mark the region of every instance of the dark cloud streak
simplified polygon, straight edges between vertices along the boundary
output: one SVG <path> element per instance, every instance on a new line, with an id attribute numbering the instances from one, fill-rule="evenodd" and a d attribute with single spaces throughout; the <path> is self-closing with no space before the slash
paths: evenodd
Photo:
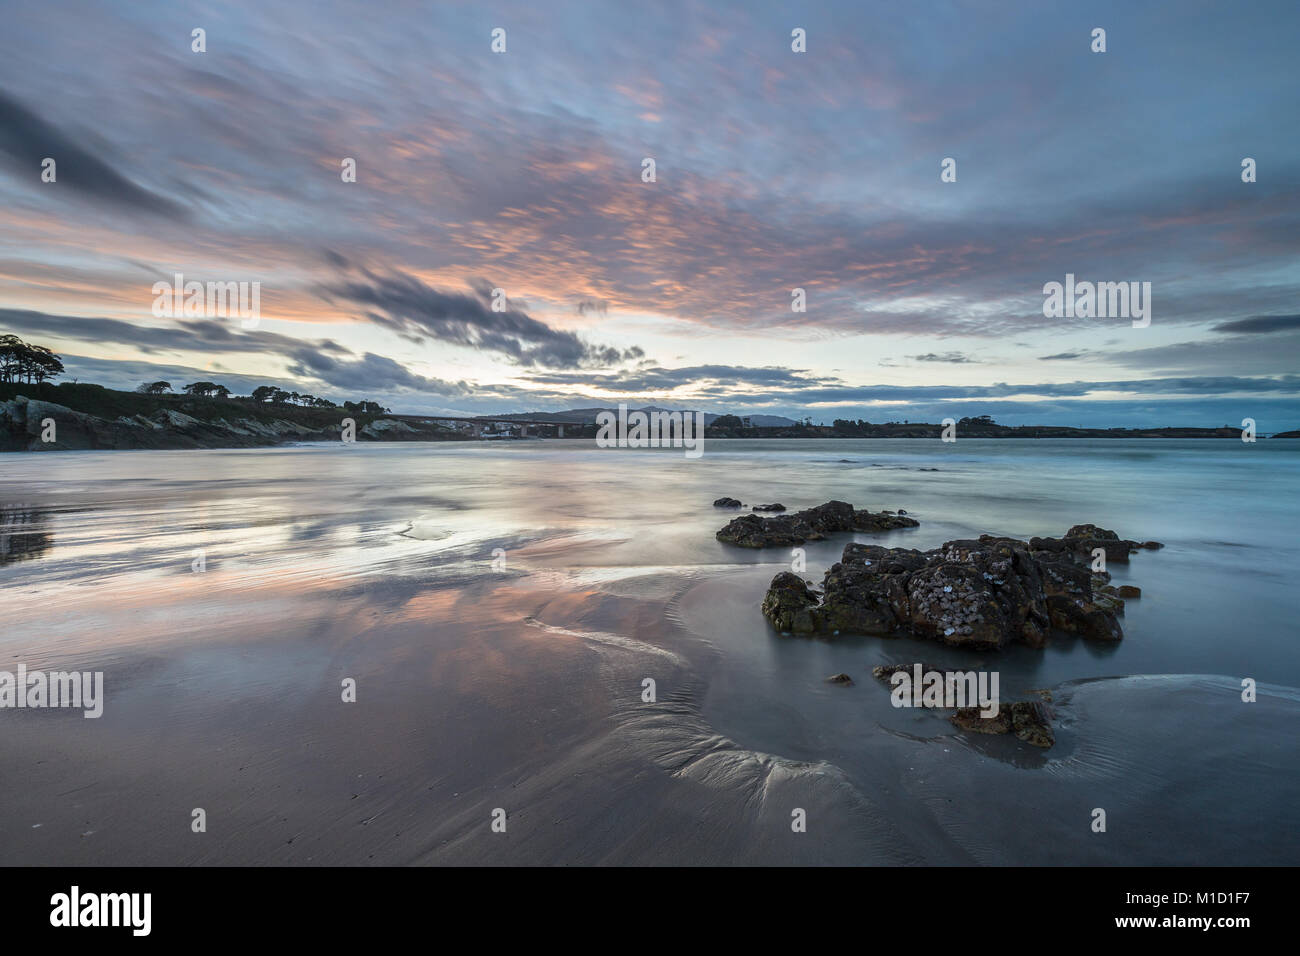
<path id="1" fill-rule="evenodd" d="M 137 185 L 122 175 L 107 162 L 85 150 L 69 137 L 12 98 L 0 91 L 0 153 L 8 158 L 10 168 L 19 176 L 26 176 L 38 187 L 52 190 L 61 187 L 75 191 L 93 200 L 152 215 L 183 219 L 188 218 L 188 212 L 178 204 Z M 41 164 L 47 157 L 55 160 L 55 183 L 45 184 L 40 180 Z"/>

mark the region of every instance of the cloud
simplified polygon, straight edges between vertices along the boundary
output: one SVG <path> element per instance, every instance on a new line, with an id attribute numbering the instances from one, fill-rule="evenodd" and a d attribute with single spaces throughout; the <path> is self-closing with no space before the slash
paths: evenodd
<path id="1" fill-rule="evenodd" d="M 188 212 L 172 200 L 159 196 L 131 182 L 106 161 L 84 149 L 72 139 L 9 96 L 0 91 L 0 153 L 7 157 L 14 172 L 45 189 L 66 188 L 92 199 L 119 207 L 148 214 L 183 219 L 188 217 Z M 45 158 L 55 159 L 56 181 L 52 184 L 44 184 L 38 179 Z"/>
<path id="2" fill-rule="evenodd" d="M 108 318 L 57 315 L 29 310 L 0 309 L 0 326 L 28 336 L 51 336 L 89 342 L 131 346 L 146 354 L 164 351 L 251 353 L 286 352 L 303 348 L 306 343 L 304 339 L 263 330 L 241 330 L 234 321 L 217 319 L 191 321 L 179 320 L 172 326 L 155 326 Z M 347 348 L 329 339 L 322 339 L 310 344 L 312 348 L 325 353 L 337 355 L 351 354 Z"/>
<path id="3" fill-rule="evenodd" d="M 1222 323 L 1212 327 L 1211 331 L 1256 334 L 1267 334 L 1300 329 L 1300 313 L 1290 315 L 1258 316 Z"/>
<path id="4" fill-rule="evenodd" d="M 806 371 L 775 366 L 753 367 L 726 365 L 699 365 L 667 369 L 659 366 L 640 367 L 610 374 L 594 375 L 586 373 L 556 372 L 530 373 L 528 382 L 548 385 L 587 386 L 623 392 L 662 392 L 686 386 L 711 386 L 740 390 L 735 387 L 749 385 L 784 386 L 792 389 L 836 382 L 833 378 L 810 377 Z"/>
<path id="5" fill-rule="evenodd" d="M 940 354 L 936 353 L 929 353 L 911 356 L 914 360 L 922 362 L 956 364 L 972 364 L 974 361 L 960 352 L 952 351 Z"/>
<path id="6" fill-rule="evenodd" d="M 534 318 L 485 278 L 471 281 L 472 294 L 439 290 L 393 268 L 381 274 L 366 267 L 358 267 L 359 275 L 323 285 L 320 292 L 331 302 L 340 299 L 362 309 L 365 317 L 377 325 L 389 329 L 420 345 L 426 338 L 498 353 L 517 365 L 556 368 L 602 367 L 645 354 L 638 349 L 626 352 L 612 347 L 588 344 L 572 332 L 557 330 Z M 332 260 L 337 263 L 342 258 L 333 253 Z"/>
<path id="7" fill-rule="evenodd" d="M 357 360 L 343 360 L 319 353 L 312 349 L 299 349 L 292 357 L 293 361 L 288 368 L 290 374 L 324 382 L 332 386 L 360 394 L 401 390 L 427 391 L 447 396 L 466 395 L 471 391 L 464 382 L 455 383 L 417 375 L 399 363 L 387 357 L 367 352 Z"/>
<path id="8" fill-rule="evenodd" d="M 346 367 L 367 352 L 409 362 L 406 338 L 474 348 L 478 395 L 506 395 L 521 369 L 570 377 L 531 383 L 536 402 L 598 388 L 693 389 L 746 402 L 756 395 L 820 397 L 855 387 L 826 376 L 843 355 L 894 355 L 893 383 L 922 385 L 942 376 L 939 348 L 973 357 L 963 380 L 1052 378 L 1042 363 L 1079 361 L 1105 379 L 1280 375 L 1298 366 L 1300 331 L 1277 322 L 1297 309 L 1294 239 L 1300 228 L 1296 126 L 1272 121 L 1294 100 L 1293 43 L 1300 7 L 1257 3 L 1232 18 L 1168 17 L 1174 2 L 1107 5 L 1145 45 L 1131 72 L 1058 69 L 1078 48 L 1056 10 L 952 4 L 943 36 L 917 11 L 884 16 L 867 4 L 830 0 L 806 10 L 816 55 L 790 59 L 781 5 L 683 1 L 678 18 L 638 14 L 618 6 L 559 5 L 538 19 L 521 0 L 501 0 L 502 16 L 524 18 L 532 54 L 521 74 L 472 44 L 442 42 L 481 31 L 473 5 L 442 4 L 432 16 L 366 17 L 287 0 L 285 17 L 243 17 L 212 54 L 193 56 L 163 3 L 142 0 L 136 5 L 10 5 L 0 43 L 5 90 L 0 160 L 17 164 L 18 177 L 0 176 L 0 244 L 14 264 L 0 279 L 5 303 L 58 314 L 110 314 L 142 264 L 159 272 L 263 269 L 283 286 L 358 284 L 325 321 L 362 320 L 341 334 L 356 352 L 334 355 Z M 1041 286 L 1070 272 L 1082 280 L 1151 280 L 1155 304 L 1152 328 L 1132 331 L 1125 320 L 1044 319 Z M 52 136 L 113 172 L 77 206 L 61 217 L 62 189 L 40 185 L 29 147 Z M 293 350 L 284 339 L 96 325 L 129 356 L 171 348 Z M 645 358 L 629 341 L 697 369 L 777 362 L 810 370 L 782 381 L 745 369 L 732 381 L 651 363 L 623 380 L 591 374 Z M 194 214 L 186 229 L 155 220 L 147 230 L 115 210 L 149 209 L 162 194 L 182 201 Z M 484 275 L 515 293 L 507 313 L 492 313 L 461 278 Z M 1246 142 L 1261 159 L 1260 182 L 1244 186 L 1222 143 Z M 1211 51 L 1229 65 L 1208 100 L 1188 51 Z M 385 270 L 373 278 L 317 253 L 329 245 Z M 939 184 L 937 159 L 958 153 L 961 184 Z M 991 339 L 1018 355 L 1013 363 L 980 358 Z M 359 183 L 340 182 L 339 158 L 358 158 Z M 1001 55 L 990 60 L 970 37 L 997 36 Z M 657 157 L 659 182 L 640 182 L 640 160 Z M 807 289 L 808 313 L 791 314 L 789 290 Z M 309 43 L 291 31 L 305 15 L 316 25 Z M 111 130 L 113 153 L 85 142 Z M 386 272 L 423 280 L 409 289 Z"/>

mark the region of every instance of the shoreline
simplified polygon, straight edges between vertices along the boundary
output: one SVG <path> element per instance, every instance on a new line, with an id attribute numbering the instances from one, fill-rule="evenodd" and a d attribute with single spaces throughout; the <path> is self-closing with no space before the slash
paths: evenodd
<path id="1" fill-rule="evenodd" d="M 153 396 L 116 391 L 89 384 L 29 387 L 7 383 L 0 387 L 0 451 L 229 449 L 275 447 L 294 443 L 332 441 L 381 442 L 481 442 L 531 440 L 595 440 L 596 422 L 578 424 L 546 420 L 547 413 L 456 418 L 353 411 L 338 407 L 307 407 L 259 403 L 243 398 L 201 398 L 175 395 Z M 1057 426 L 1008 426 L 964 420 L 954 425 L 922 423 L 849 424 L 754 427 L 705 426 L 704 441 L 765 440 L 941 440 L 949 444 L 960 439 L 1034 440 L 1053 439 L 1213 439 L 1251 441 L 1256 437 L 1271 440 L 1300 437 L 1300 430 L 1254 435 L 1229 426 L 1214 428 L 1177 427 L 1092 429 Z M 507 433 L 483 434 L 485 428 L 504 427 Z"/>

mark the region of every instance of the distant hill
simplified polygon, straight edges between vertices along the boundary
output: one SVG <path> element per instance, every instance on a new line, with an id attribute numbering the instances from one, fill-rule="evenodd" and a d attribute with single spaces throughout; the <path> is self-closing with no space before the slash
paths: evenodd
<path id="1" fill-rule="evenodd" d="M 579 421 L 589 424 L 594 424 L 599 414 L 605 410 L 617 414 L 618 406 L 602 406 L 598 407 L 576 409 L 560 412 L 522 412 L 490 416 L 495 419 L 508 420 L 525 418 L 537 421 Z M 751 427 L 759 428 L 790 427 L 799 424 L 794 420 L 778 416 L 768 415 L 749 415 Z M 629 408 L 628 411 L 653 412 L 688 412 L 688 410 L 666 408 L 655 406 L 645 406 L 638 408 Z M 710 424 L 721 415 L 705 412 L 704 416 L 705 424 Z"/>

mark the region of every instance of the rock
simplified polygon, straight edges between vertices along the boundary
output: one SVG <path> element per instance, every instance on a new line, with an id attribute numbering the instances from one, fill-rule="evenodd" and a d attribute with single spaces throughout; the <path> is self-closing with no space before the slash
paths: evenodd
<path id="1" fill-rule="evenodd" d="M 1072 543 L 1060 538 L 1048 538 L 1032 537 L 1029 542 L 1030 550 L 1035 552 L 1066 553 L 1072 549 Z"/>
<path id="2" fill-rule="evenodd" d="M 1155 550 L 1160 549 L 1164 547 L 1164 544 L 1156 541 L 1146 541 L 1141 544 L 1142 549 Z"/>
<path id="3" fill-rule="evenodd" d="M 810 634 L 818 630 L 818 622 L 814 617 L 814 609 L 818 603 L 818 597 L 794 573 L 786 571 L 777 575 L 772 582 L 762 604 L 762 612 L 780 631 L 798 634 Z"/>
<path id="4" fill-rule="evenodd" d="M 1094 538 L 1092 539 L 1078 539 L 1080 546 L 1079 550 L 1091 555 L 1099 549 L 1103 552 L 1107 563 L 1128 563 L 1130 554 L 1135 553 L 1137 549 L 1129 542 L 1116 540 Z"/>
<path id="5" fill-rule="evenodd" d="M 1071 527 L 1063 536 L 1067 539 L 1081 538 L 1118 541 L 1118 535 L 1112 531 L 1100 528 L 1093 524 L 1084 524 Z"/>
<path id="6" fill-rule="evenodd" d="M 996 586 L 977 567 L 953 563 L 939 563 L 923 569 L 910 576 L 906 584 L 910 611 L 907 623 L 913 636 L 941 641 L 947 644 L 996 649 L 1013 640 L 1014 636 L 999 601 Z"/>
<path id="7" fill-rule="evenodd" d="M 1010 706 L 1013 730 L 1016 736 L 1023 741 L 1037 747 L 1048 748 L 1054 745 L 1055 739 L 1050 720 L 1050 709 L 1043 701 L 1014 702 Z"/>
<path id="8" fill-rule="evenodd" d="M 1138 542 L 1120 539 L 1115 532 L 1090 524 L 1072 526 L 1062 538 L 1031 538 L 1029 543 L 1031 551 L 1043 551 L 1055 553 L 1070 553 L 1090 559 L 1094 550 L 1101 549 L 1107 562 L 1128 563 L 1130 554 L 1138 551 L 1140 546 Z"/>
<path id="9" fill-rule="evenodd" d="M 855 543 L 846 544 L 841 558 L 824 573 L 821 598 L 796 576 L 786 571 L 775 578 L 763 603 L 763 612 L 780 631 L 835 636 L 841 633 L 889 636 L 907 635 L 975 649 L 1000 649 L 1016 643 L 1042 649 L 1052 631 L 1108 643 L 1123 639 L 1119 617 L 1123 612 L 1125 591 L 1109 584 L 1109 574 L 1091 572 L 1091 555 L 1071 549 L 1034 548 L 1033 543 L 985 534 L 974 540 L 955 540 L 929 551 Z M 741 529 L 741 540 L 772 542 L 775 529 L 771 523 L 789 520 L 744 515 L 723 531 Z M 799 543 L 800 528 L 779 525 L 789 543 Z M 1100 541 L 1115 543 L 1110 538 L 1076 537 L 1051 542 Z M 837 508 L 827 513 L 844 521 L 853 520 Z M 1104 530 L 1091 526 L 1076 526 L 1091 535 Z"/>
<path id="10" fill-rule="evenodd" d="M 902 665 L 878 665 L 872 668 L 872 675 L 878 680 L 889 682 L 893 674 L 900 672 L 905 672 L 911 674 L 915 672 L 915 668 L 919 666 L 923 674 L 931 670 L 923 663 L 917 663 Z"/>
<path id="11" fill-rule="evenodd" d="M 1059 631 L 1102 642 L 1116 642 L 1122 639 L 1123 634 L 1114 611 L 1088 600 L 1061 595 L 1055 595 L 1048 598 L 1051 626 Z"/>
<path id="12" fill-rule="evenodd" d="M 419 435 L 416 429 L 399 420 L 385 419 L 377 419 L 367 424 L 358 431 L 360 435 L 370 439 L 393 438 L 400 436 Z"/>
<path id="13" fill-rule="evenodd" d="M 992 734 L 1014 733 L 1017 738 L 1034 746 L 1048 748 L 1054 745 L 1055 739 L 1050 720 L 1050 709 L 1044 702 L 1036 701 L 1002 703 L 996 715 L 989 717 L 982 716 L 980 707 L 959 708 L 949 718 L 952 723 L 961 729 L 977 733 Z"/>
<path id="14" fill-rule="evenodd" d="M 1125 607 L 1125 603 L 1118 589 L 1114 586 L 1107 583 L 1097 583 L 1098 576 L 1094 576 L 1092 603 L 1100 608 L 1112 611 L 1117 614 L 1123 614 Z"/>
<path id="15" fill-rule="evenodd" d="M 853 681 L 849 675 L 845 673 L 839 673 L 826 678 L 826 682 L 841 685 L 852 685 Z"/>
<path id="16" fill-rule="evenodd" d="M 1130 585 L 1120 585 L 1117 590 L 1120 598 L 1129 599 L 1141 598 L 1141 590 L 1139 587 Z"/>
<path id="17" fill-rule="evenodd" d="M 718 541 L 745 547 L 787 547 L 811 540 L 821 540 L 831 533 L 858 531 L 875 532 L 918 526 L 918 522 L 908 517 L 856 510 L 852 505 L 839 501 L 832 501 L 807 510 L 765 518 L 753 513 L 737 517 L 715 535 Z"/>
<path id="18" fill-rule="evenodd" d="M 742 503 L 736 499 L 728 497 L 721 497 L 713 502 L 713 507 L 741 507 Z"/>
<path id="19" fill-rule="evenodd" d="M 753 511 L 758 512 L 783 512 L 787 509 L 783 504 L 777 503 L 772 504 L 760 505 L 753 506 Z"/>
<path id="20" fill-rule="evenodd" d="M 811 533 L 805 526 L 787 523 L 789 519 L 765 519 L 756 514 L 750 513 L 734 519 L 716 534 L 716 540 L 744 547 L 757 548 L 776 546 L 793 546 L 808 540 Z M 778 520 L 783 521 L 780 525 L 769 523 Z"/>
<path id="21" fill-rule="evenodd" d="M 980 707 L 967 707 L 959 708 L 948 718 L 952 723 L 961 729 L 973 732 L 987 734 L 1005 734 L 1012 731 L 1012 717 L 1007 708 L 1000 706 L 997 714 L 991 717 L 982 717 Z"/>

